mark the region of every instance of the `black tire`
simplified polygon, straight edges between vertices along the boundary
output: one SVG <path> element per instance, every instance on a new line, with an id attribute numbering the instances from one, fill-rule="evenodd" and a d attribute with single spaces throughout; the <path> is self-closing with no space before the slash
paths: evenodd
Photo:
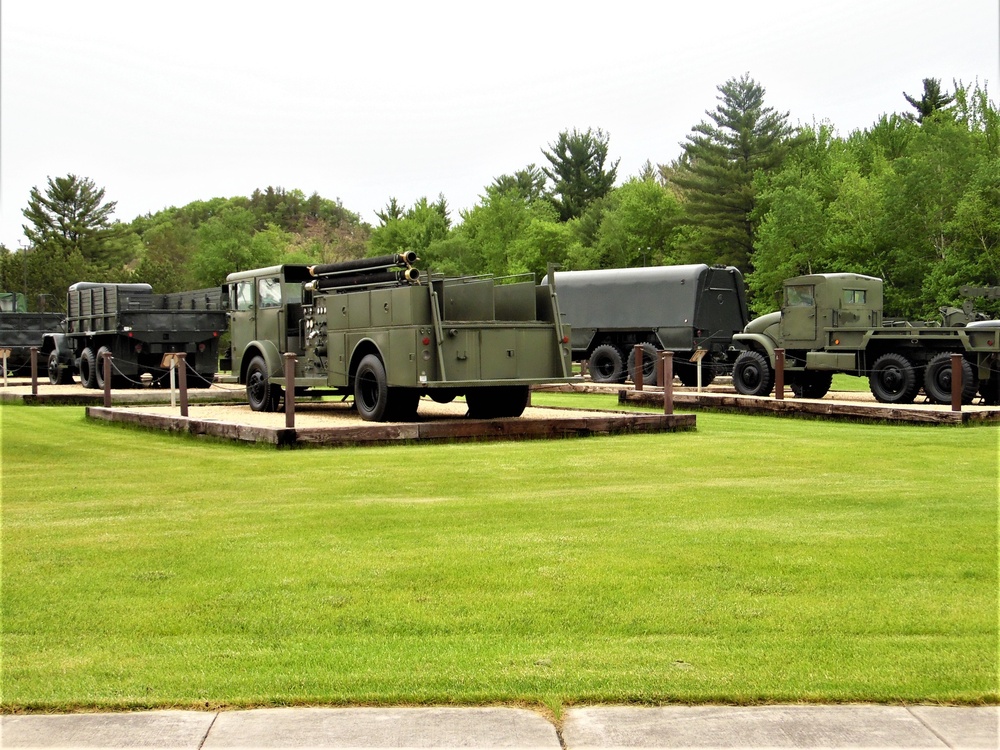
<path id="1" fill-rule="evenodd" d="M 733 368 L 732 378 L 735 389 L 743 395 L 760 396 L 765 396 L 770 393 L 774 382 L 774 372 L 767 358 L 755 351 L 744 351 L 738 357 Z"/>
<path id="2" fill-rule="evenodd" d="M 988 380 L 982 382 L 980 389 L 980 393 L 984 404 L 993 406 L 1000 404 L 1000 371 L 992 370 Z"/>
<path id="3" fill-rule="evenodd" d="M 83 387 L 92 389 L 97 387 L 97 369 L 96 356 L 94 352 L 90 347 L 85 347 L 81 354 L 79 369 L 80 380 Z"/>
<path id="4" fill-rule="evenodd" d="M 210 388 L 213 384 L 213 377 L 210 375 L 205 375 L 195 372 L 189 371 L 187 375 L 187 388 L 201 389 Z"/>
<path id="5" fill-rule="evenodd" d="M 59 357 L 57 351 L 52 351 L 49 355 L 47 363 L 48 373 L 50 383 L 55 385 L 73 384 L 73 377 L 70 368 L 60 363 Z"/>
<path id="6" fill-rule="evenodd" d="M 698 383 L 697 363 L 693 363 L 688 360 L 679 360 L 675 357 L 673 364 L 674 374 L 685 387 L 696 387 Z M 714 381 L 715 377 L 715 369 L 713 365 L 702 362 L 702 386 L 706 387 Z"/>
<path id="7" fill-rule="evenodd" d="M 796 374 L 795 378 L 790 385 L 793 395 L 798 398 L 821 399 L 828 393 L 832 383 L 833 373 L 829 371 L 803 371 Z"/>
<path id="8" fill-rule="evenodd" d="M 460 394 L 456 389 L 446 388 L 436 388 L 428 390 L 428 394 L 433 401 L 440 404 L 446 404 L 451 402 Z"/>
<path id="9" fill-rule="evenodd" d="M 387 421 L 402 422 L 410 422 L 416 419 L 421 391 L 415 388 L 389 387 L 389 403 L 386 412 Z"/>
<path id="10" fill-rule="evenodd" d="M 626 372 L 621 354 L 617 348 L 610 344 L 602 344 L 595 348 L 590 357 L 588 367 L 592 381 L 598 383 L 619 383 L 624 382 Z"/>
<path id="11" fill-rule="evenodd" d="M 642 355 L 642 366 L 643 384 L 651 386 L 657 385 L 657 366 L 659 357 L 659 353 L 655 346 L 651 343 L 641 343 Z M 629 379 L 635 382 L 635 350 L 633 346 L 629 352 L 627 362 L 627 370 Z"/>
<path id="12" fill-rule="evenodd" d="M 97 351 L 95 356 L 96 364 L 96 370 L 95 374 L 96 388 L 103 390 L 105 386 L 104 369 L 105 366 L 104 357 L 111 354 L 111 350 L 105 346 L 101 346 Z M 113 378 L 111 382 L 112 387 L 116 384 Z"/>
<path id="13" fill-rule="evenodd" d="M 378 356 L 374 354 L 368 354 L 362 358 L 355 375 L 354 384 L 354 399 L 356 407 L 361 417 L 366 421 L 386 421 L 389 403 L 389 391 L 384 365 Z"/>
<path id="14" fill-rule="evenodd" d="M 268 369 L 264 357 L 256 356 L 251 361 L 247 371 L 246 386 L 247 397 L 252 410 L 259 412 L 272 412 L 277 410 L 282 394 L 282 389 L 270 382 Z"/>
<path id="15" fill-rule="evenodd" d="M 899 404 L 912 403 L 920 388 L 920 371 L 909 358 L 902 354 L 893 352 L 884 354 L 876 359 L 869 375 L 870 390 L 879 402 Z"/>
<path id="16" fill-rule="evenodd" d="M 529 386 L 486 386 L 467 389 L 466 399 L 469 409 L 469 416 L 476 419 L 510 418 L 519 417 L 527 406 L 530 394 Z"/>
<path id="17" fill-rule="evenodd" d="M 938 404 L 951 404 L 952 374 L 951 353 L 941 353 L 932 358 L 924 372 L 924 392 L 931 401 Z M 971 364 L 963 358 L 961 368 L 962 386 L 961 403 L 970 404 L 975 396 L 978 386 Z"/>

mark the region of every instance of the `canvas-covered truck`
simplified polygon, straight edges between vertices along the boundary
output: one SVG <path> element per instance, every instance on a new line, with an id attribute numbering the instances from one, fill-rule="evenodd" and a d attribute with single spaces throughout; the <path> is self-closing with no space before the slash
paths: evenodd
<path id="1" fill-rule="evenodd" d="M 331 393 L 352 397 L 360 416 L 367 421 L 406 421 L 415 419 L 421 394 L 444 404 L 463 394 L 471 417 L 519 417 L 527 404 L 530 385 L 570 379 L 569 330 L 561 321 L 556 297 L 550 285 L 536 285 L 533 279 L 509 284 L 491 277 L 421 278 L 412 252 L 339 263 L 309 266 L 289 264 L 229 274 L 224 288 L 230 305 L 231 371 L 245 387 L 252 410 L 275 411 L 286 389 L 285 354 L 294 354 L 294 386 L 296 394 Z"/>
<path id="2" fill-rule="evenodd" d="M 733 368 L 733 385 L 743 395 L 768 395 L 774 386 L 777 348 L 785 351 L 784 377 L 797 397 L 822 398 L 829 390 L 833 374 L 838 372 L 867 377 L 871 392 L 880 403 L 911 403 L 921 390 L 934 403 L 951 403 L 952 354 L 961 354 L 962 401 L 969 404 L 978 392 L 987 404 L 1000 404 L 1000 321 L 979 319 L 967 305 L 964 309 L 942 308 L 942 321 L 911 321 L 883 319 L 883 281 L 877 277 L 846 273 L 806 275 L 786 280 L 783 285 L 783 303 L 781 309 L 752 320 L 741 334 L 734 336 L 734 344 L 742 349 Z"/>
<path id="3" fill-rule="evenodd" d="M 59 327 L 63 317 L 61 313 L 51 312 L 28 312 L 25 295 L 15 292 L 0 292 L 0 350 L 9 350 L 6 364 L 8 374 L 17 375 L 30 375 L 30 351 L 32 347 L 37 347 L 41 350 L 45 333 Z M 0 368 L 4 364 L 0 360 Z"/>
<path id="4" fill-rule="evenodd" d="M 732 337 L 743 330 L 749 319 L 743 276 L 735 266 L 686 265 L 555 272 L 559 293 L 560 308 L 572 330 L 572 355 L 575 361 L 586 361 L 593 382 L 624 382 L 627 377 L 635 379 L 635 345 L 641 345 L 643 352 L 643 382 L 649 385 L 656 385 L 655 359 L 660 351 L 674 352 L 674 372 L 684 385 L 692 386 L 698 383 L 697 366 L 690 361 L 697 351 L 704 349 L 702 383 L 706 385 L 718 374 L 728 372 L 733 363 Z"/>
<path id="5" fill-rule="evenodd" d="M 43 346 L 50 382 L 54 384 L 71 383 L 75 374 L 86 388 L 104 388 L 103 356 L 107 351 L 113 358 L 112 387 L 121 388 L 141 386 L 143 374 L 151 376 L 154 385 L 168 385 L 169 369 L 163 366 L 164 354 L 185 352 L 188 371 L 187 382 L 190 387 L 209 387 L 219 366 L 219 337 L 227 331 L 228 317 L 222 305 L 220 287 L 156 295 L 148 283 L 120 284 L 79 282 L 69 287 L 64 331 L 45 334 Z"/>

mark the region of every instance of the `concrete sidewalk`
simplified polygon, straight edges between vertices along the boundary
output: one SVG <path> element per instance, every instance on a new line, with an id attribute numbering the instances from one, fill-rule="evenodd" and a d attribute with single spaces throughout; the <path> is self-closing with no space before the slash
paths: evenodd
<path id="1" fill-rule="evenodd" d="M 188 750 L 231 748 L 534 748 L 549 750 L 632 748 L 1000 748 L 1000 711 L 997 707 L 875 706 L 866 705 L 836 706 L 791 705 L 751 707 L 698 706 L 644 707 L 587 707 L 567 709 L 559 727 L 538 713 L 516 708 L 288 708 L 215 712 L 163 711 L 112 714 L 8 715 L 0 717 L 0 748 L 172 748 Z"/>

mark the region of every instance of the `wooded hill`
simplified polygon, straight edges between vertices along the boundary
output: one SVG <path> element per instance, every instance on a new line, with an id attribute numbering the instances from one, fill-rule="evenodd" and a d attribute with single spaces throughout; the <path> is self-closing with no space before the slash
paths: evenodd
<path id="1" fill-rule="evenodd" d="M 72 175 L 49 179 L 44 190 L 32 189 L 25 212 L 28 249 L 16 253 L 0 245 L 0 289 L 25 292 L 34 310 L 43 294 L 47 309 L 62 309 L 67 286 L 76 281 L 146 281 L 160 292 L 215 286 L 233 271 L 281 263 L 319 263 L 412 250 L 419 254 L 421 268 L 452 274 L 542 274 L 551 262 L 567 270 L 699 262 L 735 264 L 745 272 L 757 314 L 776 309 L 782 279 L 803 273 L 851 271 L 886 279 L 886 315 L 932 318 L 941 305 L 960 304 L 960 285 L 1000 285 L 1000 114 L 984 88 L 956 83 L 953 93 L 943 92 L 937 79 L 925 79 L 922 94 L 900 97 L 907 110 L 878 117 L 870 127 L 841 136 L 830 122 L 790 126 L 789 116 L 764 105 L 765 88 L 746 75 L 718 86 L 718 106 L 693 127 L 676 160 L 656 165 L 650 160 L 638 174 L 619 179 L 617 161 L 609 161 L 610 137 L 600 129 L 565 131 L 540 151 L 540 162 L 492 179 L 477 204 L 454 217 L 444 195 L 403 206 L 390 196 L 374 227 L 337 201 L 271 186 L 247 196 L 208 199 L 138 217 L 127 223 L 110 220 L 115 206 L 90 179 Z"/>

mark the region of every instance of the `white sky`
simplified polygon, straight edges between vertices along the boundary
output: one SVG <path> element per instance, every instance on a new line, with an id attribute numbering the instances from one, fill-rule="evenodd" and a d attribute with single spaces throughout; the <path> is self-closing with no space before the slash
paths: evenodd
<path id="1" fill-rule="evenodd" d="M 497 176 L 545 161 L 543 153 L 562 130 L 600 128 L 610 135 L 609 157 L 620 160 L 619 180 L 637 173 L 644 162 L 665 163 L 677 157 L 687 134 L 716 105 L 717 85 L 747 72 L 766 88 L 766 104 L 789 114 L 792 123 L 828 120 L 842 135 L 868 126 L 883 113 L 909 111 L 902 92 L 920 95 L 923 77 L 938 77 L 949 92 L 953 80 L 986 83 L 995 102 L 1000 70 L 1000 0 L 714 0 L 710 2 L 639 1 L 373 2 L 218 0 L 127 1 L 3 0 L 0 18 L 0 242 L 15 250 L 23 240 L 23 211 L 33 185 L 45 190 L 47 178 L 74 173 L 104 187 L 120 221 L 197 200 L 244 195 L 271 185 L 336 199 L 371 223 L 392 195 L 405 205 L 444 193 L 456 222 Z"/>

